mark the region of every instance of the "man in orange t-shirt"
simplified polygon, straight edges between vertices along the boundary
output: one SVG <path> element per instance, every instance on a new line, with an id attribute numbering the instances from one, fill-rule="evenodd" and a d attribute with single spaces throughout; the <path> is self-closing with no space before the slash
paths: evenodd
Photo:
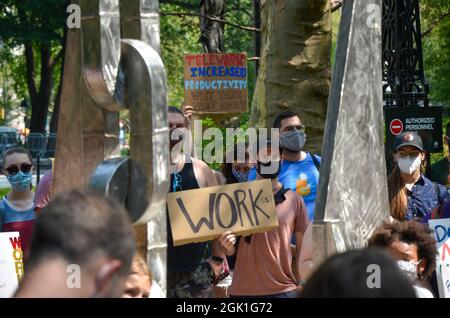
<path id="1" fill-rule="evenodd" d="M 278 150 L 272 149 L 270 140 L 267 145 L 258 149 L 258 158 L 256 167 L 257 179 L 271 179 L 274 194 L 279 227 L 274 230 L 240 238 L 237 248 L 235 247 L 236 237 L 232 232 L 228 231 L 222 234 L 219 240 L 222 250 L 228 255 L 233 255 L 237 249 L 236 261 L 232 284 L 229 290 L 230 297 L 256 297 L 279 298 L 293 298 L 299 295 L 298 282 L 302 281 L 299 277 L 295 277 L 291 266 L 293 257 L 291 246 L 291 238 L 295 233 L 296 239 L 296 267 L 299 268 L 300 252 L 304 233 L 309 223 L 306 209 L 303 199 L 297 194 L 291 190 L 286 190 L 277 179 L 280 169 L 280 156 Z"/>

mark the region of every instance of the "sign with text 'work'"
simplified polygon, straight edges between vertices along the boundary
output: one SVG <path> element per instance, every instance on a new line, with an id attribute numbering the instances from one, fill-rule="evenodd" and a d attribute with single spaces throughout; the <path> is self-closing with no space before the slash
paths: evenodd
<path id="1" fill-rule="evenodd" d="M 272 187 L 270 180 L 259 180 L 257 181 L 210 187 L 206 188 L 169 193 L 167 202 L 173 238 L 174 246 L 198 242 L 208 241 L 216 238 L 226 231 L 232 230 L 236 235 L 245 235 L 273 230 L 278 227 Z"/>
<path id="2" fill-rule="evenodd" d="M 437 242 L 438 254 L 438 258 L 436 264 L 436 273 L 439 291 L 440 298 L 450 298 L 450 219 L 433 219 L 429 221 L 429 225 L 434 231 L 434 236 Z"/>
<path id="3" fill-rule="evenodd" d="M 221 113 L 239 113 L 247 111 L 248 96 L 247 77 L 247 58 L 246 53 L 240 53 L 220 54 L 208 53 L 204 54 L 186 55 L 184 59 L 184 81 L 185 103 L 193 106 L 195 111 L 200 114 Z"/>
<path id="4" fill-rule="evenodd" d="M 7 298 L 12 297 L 18 286 L 23 276 L 24 272 L 22 259 L 23 255 L 21 244 L 21 239 L 18 232 L 1 232 L 0 235 L 0 298 Z"/>

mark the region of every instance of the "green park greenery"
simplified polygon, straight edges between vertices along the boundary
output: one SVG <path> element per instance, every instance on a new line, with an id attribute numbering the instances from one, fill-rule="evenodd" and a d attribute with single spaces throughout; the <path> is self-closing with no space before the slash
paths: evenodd
<path id="1" fill-rule="evenodd" d="M 31 131 L 43 132 L 46 123 L 59 105 L 58 93 L 61 79 L 61 67 L 64 54 L 64 29 L 67 16 L 66 7 L 70 2 L 66 0 L 1 0 L 0 5 L 0 89 L 2 93 L 0 104 L 8 112 L 18 108 L 24 98 L 32 105 L 28 111 L 31 121 Z M 169 90 L 168 100 L 170 105 L 179 106 L 183 103 L 183 55 L 201 53 L 199 17 L 194 15 L 198 13 L 199 0 L 160 0 L 161 52 L 167 73 Z M 430 84 L 430 100 L 432 105 L 440 105 L 450 109 L 450 16 L 450 0 L 420 0 L 423 41 L 423 51 L 426 76 Z M 246 52 L 249 58 L 255 57 L 255 33 L 236 26 L 254 27 L 254 0 L 233 0 L 227 2 L 225 33 L 225 42 L 226 52 Z M 256 61 L 248 60 L 249 102 L 250 106 L 254 89 Z M 333 15 L 333 60 L 339 26 L 340 14 L 337 10 Z M 249 113 L 243 113 L 230 125 L 246 129 L 248 124 Z M 203 120 L 204 128 L 216 125 L 209 117 Z M 53 132 L 57 125 L 53 125 Z M 432 155 L 433 159 L 439 155 Z"/>

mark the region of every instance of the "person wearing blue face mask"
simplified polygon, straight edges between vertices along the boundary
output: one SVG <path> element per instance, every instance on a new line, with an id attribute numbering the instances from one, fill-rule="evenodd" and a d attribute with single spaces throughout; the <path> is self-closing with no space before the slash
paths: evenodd
<path id="1" fill-rule="evenodd" d="M 236 183 L 247 182 L 249 173 L 252 166 L 249 160 L 248 143 L 236 143 L 233 148 L 233 153 L 229 153 L 225 155 L 224 162 L 221 167 L 221 171 L 224 178 L 224 184 L 231 184 Z"/>
<path id="2" fill-rule="evenodd" d="M 312 221 L 314 217 L 315 201 L 319 182 L 320 156 L 304 151 L 306 140 L 305 128 L 298 114 L 291 111 L 285 111 L 277 115 L 272 126 L 279 129 L 279 144 L 282 150 L 282 162 L 279 176 L 279 180 L 284 187 L 292 190 L 303 197 L 308 213 L 308 218 Z M 256 179 L 256 170 L 252 169 L 249 175 L 249 181 Z"/>
<path id="3" fill-rule="evenodd" d="M 5 232 L 19 231 L 22 245 L 22 251 L 26 254 L 29 243 L 31 239 L 35 216 L 35 208 L 34 195 L 31 184 L 32 178 L 32 157 L 28 150 L 20 147 L 9 148 L 4 154 L 3 165 L 4 173 L 11 186 L 11 190 L 0 202 L 0 231 Z"/>

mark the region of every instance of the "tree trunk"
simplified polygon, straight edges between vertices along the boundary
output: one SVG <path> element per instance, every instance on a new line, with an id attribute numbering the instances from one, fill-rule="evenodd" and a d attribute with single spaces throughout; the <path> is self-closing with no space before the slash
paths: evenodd
<path id="1" fill-rule="evenodd" d="M 306 132 L 308 137 L 306 147 L 308 151 L 320 152 L 322 144 L 331 76 L 331 64 L 330 59 L 332 42 L 330 0 L 281 0 L 275 1 L 261 0 L 262 32 L 262 48 L 258 78 L 252 103 L 251 122 L 255 127 L 271 127 L 275 116 L 280 112 L 286 110 L 291 110 L 299 114 L 303 123 L 307 128 Z"/>
<path id="2" fill-rule="evenodd" d="M 50 44 L 43 43 L 41 46 L 41 66 L 39 90 L 36 98 L 31 100 L 32 112 L 30 126 L 30 133 L 44 133 L 47 120 L 48 111 L 51 95 L 53 85 L 52 76 L 51 49 Z"/>
<path id="3" fill-rule="evenodd" d="M 254 27 L 260 29 L 261 25 L 261 0 L 254 0 Z M 261 33 L 259 32 L 255 32 L 255 57 L 260 57 L 261 49 Z M 256 63 L 255 71 L 256 73 L 255 79 L 258 75 L 259 65 L 259 59 Z"/>
<path id="4" fill-rule="evenodd" d="M 54 105 L 52 115 L 50 126 L 50 133 L 55 133 L 57 132 L 59 113 L 61 101 L 62 86 L 64 73 L 65 53 L 66 49 L 67 29 L 65 26 L 64 30 L 62 42 L 62 48 L 61 55 L 62 57 L 60 74 L 59 83 L 57 94 L 54 101 Z"/>

